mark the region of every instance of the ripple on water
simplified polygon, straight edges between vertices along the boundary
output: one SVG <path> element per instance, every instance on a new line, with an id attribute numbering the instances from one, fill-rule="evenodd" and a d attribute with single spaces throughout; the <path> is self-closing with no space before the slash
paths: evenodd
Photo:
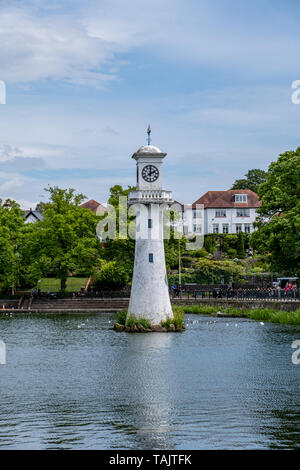
<path id="1" fill-rule="evenodd" d="M 7 366 L 0 366 L 1 393 L 0 414 L 0 448 L 15 449 L 95 448 L 128 449 L 206 449 L 297 448 L 299 444 L 300 399 L 299 390 L 300 367 L 291 363 L 292 342 L 300 337 L 300 327 L 267 324 L 263 326 L 245 319 L 210 319 L 206 316 L 187 315 L 187 331 L 180 334 L 161 334 L 135 335 L 115 333 L 111 328 L 112 314 L 42 317 L 12 317 L 0 319 L 1 335 L 7 346 Z"/>

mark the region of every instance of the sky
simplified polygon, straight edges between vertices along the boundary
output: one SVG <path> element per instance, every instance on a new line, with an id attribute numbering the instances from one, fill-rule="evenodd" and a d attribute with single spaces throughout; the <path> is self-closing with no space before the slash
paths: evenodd
<path id="1" fill-rule="evenodd" d="M 292 83 L 300 78 L 299 50 L 300 42 L 300 0 L 253 0 L 249 3 L 237 0 L 85 0 L 0 0 L 0 79 L 6 85 L 6 104 L 0 104 L 0 199 L 13 198 L 25 209 L 34 208 L 37 202 L 48 200 L 44 189 L 48 185 L 74 189 L 104 204 L 109 196 L 109 188 L 116 184 L 126 186 L 135 184 L 135 163 L 131 156 L 147 139 L 146 129 L 150 122 L 152 130 L 152 144 L 167 152 L 163 170 L 164 189 L 173 191 L 174 198 L 183 203 L 192 203 L 208 190 L 227 190 L 252 167 L 264 169 L 282 153 L 300 146 L 300 106 L 292 103 Z"/>

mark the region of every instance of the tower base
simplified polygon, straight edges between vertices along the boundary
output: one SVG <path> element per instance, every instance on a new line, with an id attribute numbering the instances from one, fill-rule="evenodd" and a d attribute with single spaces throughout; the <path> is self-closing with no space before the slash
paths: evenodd
<path id="1" fill-rule="evenodd" d="M 162 239 L 154 240 L 137 239 L 135 247 L 135 256 L 134 269 L 130 299 L 127 317 L 127 321 L 131 316 L 137 319 L 144 319 L 148 321 L 150 325 L 162 325 L 160 324 L 174 318 L 169 295 L 168 282 L 165 264 L 164 244 Z"/>

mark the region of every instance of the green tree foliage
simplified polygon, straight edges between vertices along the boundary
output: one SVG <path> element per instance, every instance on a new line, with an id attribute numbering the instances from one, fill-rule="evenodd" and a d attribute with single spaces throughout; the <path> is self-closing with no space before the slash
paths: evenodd
<path id="1" fill-rule="evenodd" d="M 295 151 L 288 151 L 280 155 L 277 161 L 272 163 L 269 167 L 266 182 L 259 187 L 259 195 L 263 205 L 258 209 L 259 217 L 257 224 L 258 230 L 252 234 L 251 239 L 254 248 L 263 253 L 269 253 L 270 258 L 271 270 L 291 275 L 296 273 L 300 276 L 300 147 Z"/>
<path id="2" fill-rule="evenodd" d="M 239 179 L 235 181 L 231 189 L 248 189 L 253 191 L 256 193 L 258 193 L 259 186 L 266 181 L 267 174 L 268 173 L 263 170 L 259 169 L 252 169 L 247 172 L 244 179 Z"/>
<path id="3" fill-rule="evenodd" d="M 204 246 L 205 250 L 209 253 L 212 253 L 213 251 L 213 240 L 211 235 L 206 235 L 205 238 L 204 242 Z"/>
<path id="4" fill-rule="evenodd" d="M 119 217 L 120 211 L 119 198 L 122 196 L 128 197 L 129 192 L 135 189 L 135 187 L 129 187 L 126 189 L 119 185 L 114 185 L 110 190 L 109 204 L 114 208 L 116 215 L 116 238 L 105 241 L 105 248 L 103 252 L 103 257 L 107 264 L 102 263 L 93 277 L 94 284 L 99 288 L 108 289 L 117 289 L 122 287 L 131 281 L 133 271 L 134 257 L 135 241 L 127 236 L 126 240 L 119 237 Z M 127 225 L 135 220 L 135 216 L 129 216 L 127 221 Z M 100 218 L 105 219 L 105 215 Z"/>
<path id="5" fill-rule="evenodd" d="M 75 189 L 61 189 L 57 187 L 49 187 L 47 190 L 50 196 L 50 201 L 44 204 L 43 213 L 43 220 L 29 226 L 27 230 L 27 242 L 23 252 L 24 259 L 28 262 L 27 276 L 32 282 L 44 276 L 51 275 L 61 280 L 61 289 L 65 290 L 66 280 L 70 273 L 74 273 L 89 276 L 99 261 L 102 250 L 100 242 L 96 235 L 96 228 L 99 218 L 90 210 L 81 208 L 80 205 L 85 198 L 82 194 L 75 194 Z"/>
<path id="6" fill-rule="evenodd" d="M 239 232 L 237 238 L 237 254 L 239 258 L 244 258 L 245 256 L 245 247 L 244 238 L 244 234 L 243 232 Z"/>
<path id="7" fill-rule="evenodd" d="M 199 258 L 192 272 L 184 273 L 182 275 L 182 283 L 211 284 L 220 283 L 221 279 L 221 276 L 224 277 L 225 283 L 228 283 L 231 277 L 236 281 L 240 280 L 244 274 L 244 270 L 242 266 L 230 260 L 226 260 L 220 261 L 204 258 Z M 169 281 L 172 284 L 178 284 L 178 274 L 168 275 Z"/>
<path id="8" fill-rule="evenodd" d="M 127 189 L 125 189 L 120 185 L 116 185 L 110 188 L 110 196 L 108 202 L 113 206 L 114 206 L 118 213 L 119 209 L 119 199 L 122 195 L 128 198 L 128 196 L 130 192 L 135 190 L 137 188 L 129 185 Z"/>
<path id="9" fill-rule="evenodd" d="M 18 204 L 11 200 L 11 208 L 2 208 L 2 202 L 0 199 L 0 280 L 5 288 L 11 287 L 14 292 L 14 287 L 19 285 L 22 274 L 22 266 L 20 253 L 20 249 L 23 242 L 23 234 L 24 222 L 21 211 Z"/>
<path id="10" fill-rule="evenodd" d="M 40 201 L 36 206 L 35 210 L 41 212 L 39 213 L 43 213 L 44 208 L 45 204 L 45 202 L 41 201 Z"/>
<path id="11" fill-rule="evenodd" d="M 101 269 L 97 271 L 93 278 L 93 285 L 97 288 L 104 290 L 114 290 L 119 289 L 123 287 L 128 284 L 131 280 L 131 271 L 129 267 L 126 263 L 121 263 L 121 264 L 116 261 L 108 261 L 102 263 Z"/>
<path id="12" fill-rule="evenodd" d="M 176 238 L 174 230 L 170 226 L 170 237 L 164 240 L 164 245 L 166 265 L 167 270 L 172 269 L 177 269 L 179 266 L 179 250 L 181 255 L 183 255 L 185 249 L 185 245 L 187 241 L 183 236 L 181 239 Z"/>

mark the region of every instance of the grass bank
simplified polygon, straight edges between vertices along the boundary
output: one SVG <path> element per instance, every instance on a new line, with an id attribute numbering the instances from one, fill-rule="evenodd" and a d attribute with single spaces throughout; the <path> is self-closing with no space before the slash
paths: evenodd
<path id="1" fill-rule="evenodd" d="M 233 317 L 241 317 L 248 318 L 252 320 L 270 322 L 274 323 L 283 324 L 300 325 L 300 309 L 291 312 L 287 311 L 278 311 L 270 309 L 246 309 L 228 308 L 205 306 L 198 305 L 192 306 L 186 306 L 173 306 L 174 313 L 177 312 L 196 314 L 216 315 L 218 310 L 223 314 L 229 315 Z"/>
<path id="2" fill-rule="evenodd" d="M 56 292 L 60 291 L 60 280 L 55 278 L 44 278 L 38 283 L 37 287 L 41 289 L 42 292 L 47 292 L 49 288 L 50 292 Z M 81 288 L 85 288 L 86 284 L 87 284 L 88 278 L 84 277 L 83 278 L 79 277 L 69 277 L 67 278 L 67 282 L 66 291 L 69 292 L 76 291 L 80 291 Z"/>

